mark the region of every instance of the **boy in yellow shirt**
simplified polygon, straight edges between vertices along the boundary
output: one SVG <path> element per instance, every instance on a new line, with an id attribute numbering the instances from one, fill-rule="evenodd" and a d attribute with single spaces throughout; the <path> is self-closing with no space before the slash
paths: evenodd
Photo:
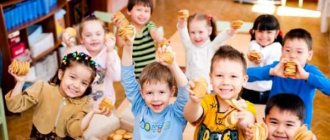
<path id="1" fill-rule="evenodd" d="M 230 46 L 220 46 L 220 48 L 214 55 L 211 62 L 210 78 L 213 89 L 213 94 L 208 94 L 203 97 L 198 96 L 192 91 L 190 91 L 190 98 L 184 109 L 185 118 L 196 127 L 194 139 L 205 139 L 216 140 L 221 139 L 225 140 L 234 139 L 251 139 L 244 134 L 246 129 L 255 122 L 256 111 L 253 104 L 240 98 L 239 95 L 242 89 L 242 86 L 246 84 L 248 78 L 246 74 L 246 62 L 243 54 Z M 190 86 L 194 89 L 196 83 L 191 82 Z"/>

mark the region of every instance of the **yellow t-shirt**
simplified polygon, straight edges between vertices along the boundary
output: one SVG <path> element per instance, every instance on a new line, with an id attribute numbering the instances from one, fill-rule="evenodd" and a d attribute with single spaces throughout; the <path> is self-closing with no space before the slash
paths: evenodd
<path id="1" fill-rule="evenodd" d="M 219 103 L 217 99 L 217 95 L 213 94 L 208 94 L 210 95 L 206 95 L 202 100 L 201 103 L 203 110 L 203 114 L 200 119 L 196 122 L 195 123 L 196 127 L 195 132 L 194 139 L 199 140 L 219 140 L 217 139 L 226 140 L 236 140 L 240 138 L 242 138 L 242 136 L 238 131 L 236 126 L 232 127 L 233 126 L 225 126 L 224 122 L 224 118 L 234 110 L 229 110 L 226 112 L 221 112 L 217 109 L 219 109 Z M 256 112 L 255 108 L 253 104 L 247 101 L 246 100 L 247 106 L 247 110 L 251 112 L 256 116 Z"/>

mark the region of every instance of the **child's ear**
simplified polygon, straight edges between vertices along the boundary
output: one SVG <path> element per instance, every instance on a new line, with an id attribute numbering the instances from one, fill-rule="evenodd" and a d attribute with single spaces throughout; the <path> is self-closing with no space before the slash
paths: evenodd
<path id="1" fill-rule="evenodd" d="M 59 70 L 57 75 L 59 80 L 62 80 L 62 78 L 64 74 L 63 70 Z"/>
<path id="2" fill-rule="evenodd" d="M 129 15 L 130 17 L 131 13 L 127 8 L 126 12 L 128 16 Z"/>
<path id="3" fill-rule="evenodd" d="M 266 124 L 266 120 L 264 116 L 262 119 L 265 124 Z"/>
<path id="4" fill-rule="evenodd" d="M 308 51 L 308 56 L 307 61 L 311 61 L 313 54 L 313 50 L 309 50 L 311 51 Z"/>
<path id="5" fill-rule="evenodd" d="M 172 86 L 171 91 L 171 95 L 169 96 L 173 97 L 175 94 L 176 90 L 176 86 Z"/>
<path id="6" fill-rule="evenodd" d="M 243 78 L 244 82 L 243 80 L 243 87 L 245 87 L 248 81 L 248 75 L 244 75 Z"/>
<path id="7" fill-rule="evenodd" d="M 209 35 L 213 34 L 212 33 L 212 29 L 213 29 L 210 25 L 208 28 L 207 26 L 208 34 Z"/>

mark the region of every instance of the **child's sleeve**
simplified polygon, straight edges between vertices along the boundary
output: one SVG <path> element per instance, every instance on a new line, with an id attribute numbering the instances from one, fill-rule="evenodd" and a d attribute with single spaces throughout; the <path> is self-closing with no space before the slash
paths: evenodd
<path id="1" fill-rule="evenodd" d="M 68 119 L 66 125 L 65 123 L 65 127 L 69 136 L 75 138 L 82 136 L 83 132 L 81 128 L 82 121 L 83 119 L 86 115 L 91 109 L 92 108 L 92 104 L 90 101 L 89 103 L 82 106 L 81 111 L 79 111 L 75 114 L 74 114 Z"/>
<path id="2" fill-rule="evenodd" d="M 183 45 L 186 49 L 190 47 L 191 45 L 192 47 L 192 42 L 189 35 L 187 25 L 186 25 L 182 28 L 177 27 L 178 29 L 179 35 Z"/>
<path id="3" fill-rule="evenodd" d="M 212 42 L 212 47 L 214 51 L 218 50 L 221 45 L 227 40 L 231 38 L 234 34 L 230 32 L 232 31 L 229 29 L 222 31 L 221 33 L 216 36 Z"/>
<path id="4" fill-rule="evenodd" d="M 10 97 L 9 99 L 9 96 L 11 96 L 11 91 L 8 92 L 5 97 L 7 107 L 9 111 L 17 113 L 20 112 L 27 110 L 37 104 L 38 104 L 39 101 L 42 95 L 42 93 L 41 93 L 45 83 L 41 81 L 38 81 L 22 93 L 18 95 Z"/>
<path id="5" fill-rule="evenodd" d="M 131 66 L 122 66 L 121 70 L 122 78 L 121 82 L 124 88 L 127 99 L 132 103 L 132 110 L 134 114 L 138 113 L 140 111 L 137 109 L 142 108 L 142 106 L 145 104 L 144 101 L 141 96 L 141 90 L 140 85 L 136 79 L 135 78 L 134 69 L 134 65 L 129 65 Z"/>
<path id="6" fill-rule="evenodd" d="M 189 96 L 188 94 L 188 90 L 187 92 L 188 85 L 184 85 L 186 86 L 180 87 L 178 89 L 178 93 L 175 103 L 173 105 L 174 110 L 177 117 L 181 118 L 182 123 L 183 122 L 186 122 L 186 119 L 185 121 L 183 111 L 184 107 L 188 101 Z"/>
<path id="7" fill-rule="evenodd" d="M 329 96 L 330 94 L 330 80 L 324 75 L 323 74 L 318 68 L 314 66 L 311 66 L 305 71 L 309 72 L 309 76 L 307 80 L 308 83 L 318 89 L 324 93 Z"/>
<path id="8" fill-rule="evenodd" d="M 274 62 L 273 64 L 261 67 L 251 67 L 247 69 L 247 74 L 249 78 L 248 77 L 248 82 L 251 82 L 265 80 L 271 80 L 271 76 L 272 77 L 269 73 L 270 69 L 274 67 L 278 62 Z"/>
<path id="9" fill-rule="evenodd" d="M 121 64 L 120 59 L 118 55 L 116 50 L 114 50 L 111 56 L 108 55 L 108 57 L 111 57 L 111 58 L 107 60 L 107 71 L 106 75 L 109 75 L 113 81 L 120 81 L 121 79 Z M 111 61 L 113 62 L 108 62 Z"/>

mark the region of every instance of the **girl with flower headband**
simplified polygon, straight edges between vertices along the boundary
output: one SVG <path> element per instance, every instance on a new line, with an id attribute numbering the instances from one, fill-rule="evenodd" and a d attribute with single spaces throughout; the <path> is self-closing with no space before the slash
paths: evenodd
<path id="1" fill-rule="evenodd" d="M 26 79 L 27 75 L 20 76 L 15 74 L 9 69 L 9 73 L 14 76 L 17 82 L 14 88 L 6 94 L 5 98 L 7 105 L 9 111 L 17 113 L 32 109 L 34 110 L 32 123 L 33 125 L 32 130 L 30 135 L 30 139 L 75 139 L 82 136 L 83 132 L 89 125 L 89 123 L 94 114 L 98 114 L 109 115 L 111 111 L 106 108 L 98 108 L 98 106 L 93 107 L 91 99 L 87 97 L 91 92 L 91 84 L 95 77 L 96 73 L 95 62 L 91 58 L 91 57 L 83 53 L 74 52 L 67 55 L 63 58 L 57 73 L 49 82 L 38 81 L 24 91 L 22 91 L 23 86 Z"/>
<path id="2" fill-rule="evenodd" d="M 186 51 L 186 76 L 191 80 L 202 77 L 208 80 L 208 85 L 210 85 L 209 81 L 209 74 L 211 63 L 211 58 L 215 52 L 220 47 L 222 43 L 228 39 L 233 36 L 237 29 L 229 29 L 224 31 L 217 35 L 217 31 L 215 19 L 211 16 L 206 14 L 198 13 L 189 16 L 187 21 L 183 18 L 179 18 L 177 27 L 180 34 L 180 37 Z M 211 90 L 211 86 L 209 86 L 209 90 Z"/>
<path id="3" fill-rule="evenodd" d="M 276 17 L 268 14 L 264 14 L 257 17 L 254 22 L 252 29 L 250 30 L 251 38 L 249 47 L 249 51 L 247 57 L 250 62 L 248 67 L 258 67 L 267 65 L 271 64 L 275 61 L 279 61 L 281 54 L 283 41 L 283 37 L 280 29 L 280 25 Z M 271 87 L 272 87 L 272 81 L 257 81 L 255 82 L 248 82 L 245 87 L 243 91 L 242 97 L 254 103 L 260 103 L 265 104 L 267 101 Z M 259 57 L 257 59 L 253 58 L 253 55 L 257 55 Z"/>
<path id="4" fill-rule="evenodd" d="M 66 52 L 71 52 L 75 51 L 82 52 L 89 54 L 96 63 L 96 77 L 92 85 L 92 93 L 90 96 L 93 100 L 96 105 L 101 99 L 106 98 L 110 100 L 112 104 L 115 104 L 116 98 L 115 90 L 113 86 L 113 82 L 121 80 L 120 73 L 120 59 L 117 52 L 114 48 L 115 44 L 115 37 L 105 33 L 107 33 L 105 23 L 92 14 L 83 20 L 80 24 L 78 34 L 81 45 L 67 48 Z M 114 112 L 111 116 L 97 115 L 94 116 L 91 122 L 91 127 L 85 131 L 84 136 L 85 139 L 102 139 L 107 137 L 109 133 L 119 127 L 119 119 Z"/>

